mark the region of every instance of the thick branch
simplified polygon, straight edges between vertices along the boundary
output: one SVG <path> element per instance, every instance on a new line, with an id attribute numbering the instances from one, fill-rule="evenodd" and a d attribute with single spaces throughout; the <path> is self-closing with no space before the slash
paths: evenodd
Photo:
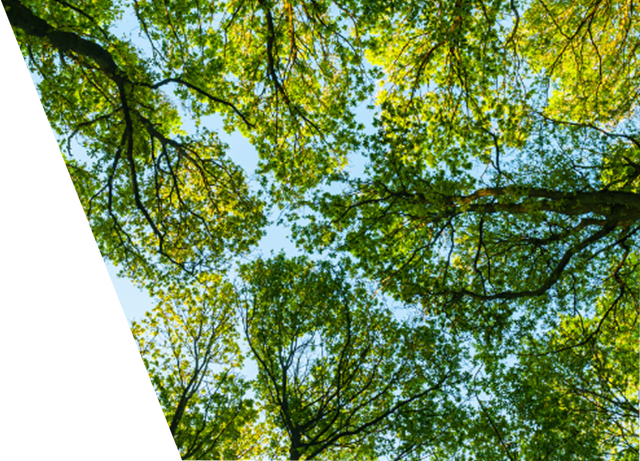
<path id="1" fill-rule="evenodd" d="M 579 215 L 594 213 L 609 217 L 627 217 L 633 219 L 640 219 L 640 195 L 631 192 L 602 190 L 590 192 L 566 192 L 555 190 L 532 187 L 507 186 L 507 187 L 486 188 L 477 190 L 471 194 L 464 196 L 442 196 L 443 200 L 446 204 L 475 212 L 492 213 L 505 211 L 512 213 L 530 213 L 536 211 L 547 211 L 570 215 Z M 477 203 L 479 199 L 512 196 L 514 200 L 504 203 Z M 428 200 L 423 196 L 419 195 L 424 200 Z"/>
<path id="2" fill-rule="evenodd" d="M 12 26 L 20 29 L 29 35 L 45 39 L 49 43 L 62 52 L 71 52 L 92 59 L 98 66 L 104 74 L 119 85 L 127 81 L 126 75 L 117 65 L 113 57 L 108 51 L 98 44 L 89 40 L 85 39 L 74 33 L 58 30 L 46 21 L 36 15 L 17 0 L 3 0 L 4 7 L 8 18 Z"/>

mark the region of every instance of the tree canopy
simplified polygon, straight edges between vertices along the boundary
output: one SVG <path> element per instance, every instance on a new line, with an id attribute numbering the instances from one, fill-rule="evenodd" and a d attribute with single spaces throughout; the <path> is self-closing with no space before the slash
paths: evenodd
<path id="1" fill-rule="evenodd" d="M 124 0 L 3 0 L 101 251 L 129 277 L 159 299 L 157 308 L 132 326 L 172 431 L 184 457 L 381 458 L 390 459 L 631 460 L 638 452 L 638 316 L 640 309 L 640 20 L 634 3 L 627 0 L 437 0 L 221 0 L 216 2 Z M 256 255 L 275 206 L 303 256 L 266 258 Z M 239 133 L 254 146 L 260 162 L 254 174 L 243 169 L 235 151 L 221 140 L 222 131 Z M 240 377 L 245 358 L 258 368 L 254 379 Z M 351 174 L 348 165 L 363 157 L 364 173 Z"/>

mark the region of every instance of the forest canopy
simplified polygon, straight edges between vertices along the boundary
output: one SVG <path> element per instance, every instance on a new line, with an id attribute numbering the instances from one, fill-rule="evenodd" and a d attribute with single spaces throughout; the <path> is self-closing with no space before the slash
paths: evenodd
<path id="1" fill-rule="evenodd" d="M 404 0 L 231 0 L 208 2 L 197 0 L 2 0 L 102 254 L 157 300 L 156 308 L 131 326 L 177 445 L 184 459 L 636 460 L 638 451 L 638 318 L 640 305 L 640 19 L 633 1 L 601 0 Z M 297 254 L 261 255 L 260 241 L 274 220 L 290 232 Z M 224 133 L 238 133 L 252 145 L 259 159 L 255 172 L 246 170 L 233 147 L 222 141 Z M 255 379 L 243 375 L 248 363 L 255 364 Z"/>

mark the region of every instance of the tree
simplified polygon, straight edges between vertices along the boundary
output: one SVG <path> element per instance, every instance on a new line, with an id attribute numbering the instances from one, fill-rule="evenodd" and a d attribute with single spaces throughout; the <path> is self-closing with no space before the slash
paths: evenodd
<path id="1" fill-rule="evenodd" d="M 596 316 L 587 316 L 580 312 L 572 316 L 564 316 L 542 333 L 531 332 L 517 350 L 519 361 L 510 363 L 489 360 L 478 388 L 485 392 L 484 402 L 477 423 L 479 437 L 475 439 L 493 452 L 480 451 L 477 459 L 618 460 L 634 460 L 638 454 L 639 407 L 638 395 L 638 307 L 640 300 L 637 266 L 635 259 L 634 272 L 629 278 L 633 283 L 632 289 L 620 295 L 615 280 L 605 283 L 596 307 Z M 502 409 L 502 414 L 497 414 L 496 409 Z"/>
<path id="2" fill-rule="evenodd" d="M 598 279 L 616 278 L 629 271 L 628 259 L 637 253 L 640 212 L 640 149 L 637 112 L 639 82 L 637 73 L 630 67 L 637 59 L 638 27 L 626 5 L 578 4 L 568 11 L 553 3 L 540 2 L 519 6 L 512 2 L 465 1 L 440 5 L 406 1 L 376 23 L 369 46 L 369 59 L 384 67 L 386 79 L 378 98 L 377 130 L 368 140 L 369 165 L 365 177 L 349 180 L 347 193 L 325 194 L 310 202 L 317 214 L 309 216 L 313 224 L 298 227 L 299 240 L 309 248 L 328 247 L 352 253 L 363 271 L 379 281 L 387 292 L 406 302 L 421 302 L 425 308 L 444 313 L 468 331 L 500 333 L 516 315 L 556 316 L 563 297 L 580 292 L 580 302 L 588 305 Z M 602 58 L 605 49 L 617 54 Z"/>
<path id="3" fill-rule="evenodd" d="M 81 183 L 87 192 L 71 201 L 79 213 L 72 222 L 58 218 L 61 224 L 69 226 L 80 242 L 117 261 L 128 262 L 134 269 L 150 257 L 144 246 L 155 248 L 157 252 L 187 270 L 192 270 L 202 264 L 202 257 L 211 259 L 227 250 L 242 250 L 260 236 L 259 228 L 263 221 L 260 201 L 248 191 L 242 172 L 223 155 L 224 145 L 205 129 L 196 139 L 180 133 L 178 112 L 157 89 L 170 83 L 172 79 L 157 81 L 158 74 L 131 45 L 118 40 L 108 30 L 121 15 L 116 5 L 75 5 L 65 2 L 54 2 L 48 7 L 8 0 L 1 4 L 4 41 L 2 70 L 12 84 L 5 85 L 5 92 L 16 92 L 20 99 L 12 103 L 21 108 L 13 119 L 23 115 L 37 119 L 41 127 L 66 139 L 67 153 L 55 162 L 56 166 L 77 170 L 75 181 Z M 9 158 L 2 168 L 26 180 L 24 173 L 36 170 L 51 172 L 51 158 L 61 154 L 44 152 L 44 160 L 35 162 L 28 158 Z M 82 144 L 91 160 L 87 166 L 70 161 L 72 143 L 77 140 Z M 36 82 L 23 85 L 19 78 L 29 71 L 36 74 Z M 50 212 L 65 205 L 51 202 L 46 209 Z M 49 202 L 31 189 L 41 203 Z M 240 221 L 244 233 L 234 232 Z M 151 232 L 143 238 L 142 228 Z"/>
<path id="4" fill-rule="evenodd" d="M 244 253 L 262 237 L 264 201 L 249 188 L 243 170 L 225 154 L 226 146 L 203 123 L 208 116 L 219 115 L 228 131 L 239 130 L 252 140 L 262 158 L 263 178 L 270 172 L 278 180 L 280 196 L 292 198 L 337 171 L 355 140 L 353 133 L 356 126 L 350 106 L 363 96 L 361 88 L 366 85 L 357 39 L 344 36 L 345 23 L 352 21 L 349 1 L 333 12 L 330 2 L 209 2 L 187 1 L 164 3 L 136 0 L 129 7 L 124 2 L 105 0 L 80 5 L 65 1 L 6 0 L 3 4 L 32 71 L 41 79 L 38 86 L 47 115 L 66 152 L 67 163 L 103 254 L 140 280 L 154 280 L 159 276 L 192 274 L 219 270 L 231 256 Z M 135 15 L 143 38 L 129 41 L 118 38 L 114 31 L 125 10 Z M 73 158 L 72 147 L 76 137 L 92 159 L 88 164 Z M 189 135 L 183 128 L 196 125 Z M 177 101 L 187 115 L 181 116 Z"/>
<path id="5" fill-rule="evenodd" d="M 381 110 L 377 122 L 378 130 L 369 141 L 370 168 L 366 177 L 352 180 L 350 193 L 327 195 L 314 203 L 320 214 L 331 220 L 306 231 L 315 245 L 331 239 L 340 239 L 337 245 L 358 257 L 364 269 L 386 283 L 389 290 L 408 300 L 417 295 L 451 305 L 466 297 L 484 303 L 536 298 L 547 293 L 566 272 L 576 274 L 624 257 L 626 245 L 634 244 L 640 212 L 639 178 L 640 174 L 637 116 L 638 77 L 628 66 L 638 58 L 630 52 L 637 43 L 636 23 L 614 8 L 575 8 L 563 26 L 578 29 L 571 33 L 548 26 L 557 19 L 552 12 L 540 13 L 540 2 L 520 14 L 513 3 L 497 4 L 491 10 L 482 2 L 450 2 L 445 7 L 405 2 L 399 13 L 401 20 L 383 20 L 372 36 L 371 59 L 385 67 L 388 86 L 378 97 Z M 591 71 L 599 49 L 619 49 L 619 54 L 601 63 L 598 76 Z M 553 66 L 540 56 L 540 42 L 552 42 Z M 586 90 L 575 81 L 590 81 L 593 93 L 583 97 L 569 92 Z M 611 95 L 605 111 L 602 100 L 604 90 Z M 623 69 L 611 69 L 612 63 L 625 61 Z M 573 44 L 580 37 L 587 42 L 594 33 L 593 43 Z M 622 31 L 606 29 L 611 24 L 621 25 Z M 513 18 L 511 27 L 505 27 L 507 13 Z M 563 42 L 568 34 L 573 38 L 569 44 Z M 544 95 L 557 87 L 550 98 Z"/>
<path id="6" fill-rule="evenodd" d="M 97 321 L 87 327 L 83 335 L 77 336 L 69 347 L 70 357 L 63 367 L 72 380 L 49 388 L 31 384 L 26 387 L 31 397 L 26 405 L 28 436 L 21 435 L 15 451 L 6 453 L 7 459 L 15 459 L 31 452 L 36 459 L 65 460 L 69 459 L 191 461 L 214 459 L 244 459 L 257 449 L 257 441 L 247 429 L 255 414 L 250 400 L 245 397 L 246 385 L 237 375 L 240 357 L 235 341 L 233 291 L 229 286 L 213 282 L 206 297 L 198 304 L 184 295 L 180 300 L 167 298 L 141 322 L 124 327 Z"/>
<path id="7" fill-rule="evenodd" d="M 618 408 L 602 382 L 619 381 L 632 408 L 638 404 L 626 393 L 638 391 L 629 357 L 638 350 L 631 332 L 637 329 L 640 210 L 639 27 L 633 3 L 614 0 L 548 0 L 338 1 L 320 0 L 134 1 L 126 8 L 124 2 L 101 0 L 79 6 L 67 1 L 4 0 L 5 8 L 32 70 L 40 77 L 39 90 L 49 118 L 65 146 L 67 162 L 103 253 L 151 291 L 170 284 L 201 289 L 209 278 L 239 263 L 263 235 L 266 205 L 280 205 L 299 242 L 308 252 L 348 253 L 356 272 L 398 303 L 421 308 L 426 324 L 389 321 L 385 335 L 400 333 L 421 346 L 416 354 L 428 354 L 433 324 L 443 331 L 443 352 L 459 337 L 470 350 L 469 364 L 485 371 L 464 391 L 475 403 L 474 428 L 463 433 L 473 448 L 449 455 L 504 459 L 568 456 L 569 451 L 535 451 L 533 440 L 583 455 L 587 448 L 618 460 L 628 456 L 620 447 L 637 445 L 634 411 Z M 313 270 L 306 262 L 277 260 L 246 266 L 244 278 L 269 303 L 256 305 L 246 300 L 246 332 L 262 370 L 258 382 L 262 398 L 281 415 L 272 421 L 287 436 L 296 456 L 309 457 L 325 443 L 324 455 L 336 454 L 335 441 L 355 436 L 339 416 L 330 428 L 312 416 L 325 407 L 282 407 L 281 382 L 269 376 L 294 379 L 296 367 L 278 371 L 267 352 L 289 359 L 320 360 L 307 340 L 313 337 L 352 358 L 370 348 L 386 360 L 395 345 L 362 334 L 363 344 L 343 340 L 356 324 L 330 322 L 314 309 L 287 319 L 272 309 L 279 304 L 294 312 L 309 286 L 323 295 L 319 300 L 346 320 L 348 312 L 367 312 L 358 326 L 364 333 L 378 326 L 374 319 L 390 318 L 384 309 L 366 303 L 364 293 L 322 262 Z M 431 432 L 430 405 L 419 399 L 401 406 L 369 427 L 385 441 L 365 443 L 373 432 L 361 431 L 363 453 L 405 453 L 436 457 L 452 438 L 436 438 L 429 450 L 419 443 Z M 238 130 L 254 144 L 260 156 L 259 187 L 252 188 L 213 131 L 203 128 L 214 115 L 223 120 L 226 131 Z M 315 395 L 336 415 L 342 401 L 322 392 L 330 385 L 344 386 L 338 378 L 325 386 L 294 389 L 293 400 Z M 388 370 L 390 387 L 422 389 L 425 376 L 394 381 L 394 373 L 418 359 L 402 355 Z M 126 9 L 141 30 L 141 39 L 118 39 L 114 31 Z M 354 117 L 357 104 L 373 96 L 374 130 L 365 130 Z M 369 159 L 365 174 L 351 178 L 343 168 L 349 154 L 357 153 Z M 284 329 L 281 340 L 266 335 L 250 309 L 266 309 L 265 318 Z M 70 156 L 74 138 L 86 144 L 93 161 L 86 164 Z M 304 378 L 314 383 L 337 376 L 335 369 L 318 365 Z M 403 399 L 380 383 L 380 401 L 391 407 Z M 600 364 L 608 353 L 620 367 L 620 374 Z M 352 359 L 347 367 L 367 378 L 368 369 Z M 580 415 L 598 408 L 590 426 Z M 286 348 L 297 341 L 302 348 L 293 352 Z M 324 274 L 322 284 L 308 274 Z M 264 337 L 266 350 L 255 339 Z M 612 423 L 621 431 L 607 432 Z"/>
<path id="8" fill-rule="evenodd" d="M 640 223 L 640 140 L 638 102 L 640 83 L 637 71 L 639 32 L 631 4 L 619 2 L 528 2 L 461 1 L 436 3 L 410 2 L 395 4 L 373 25 L 368 59 L 384 67 L 385 80 L 377 100 L 376 132 L 367 139 L 368 168 L 364 177 L 347 180 L 347 192 L 322 194 L 311 201 L 310 225 L 297 226 L 298 239 L 307 249 L 322 248 L 351 253 L 364 273 L 378 281 L 385 292 L 406 303 L 420 303 L 425 311 L 449 318 L 454 330 L 471 332 L 478 366 L 514 361 L 519 366 L 510 374 L 483 380 L 481 393 L 491 393 L 493 379 L 508 387 L 527 379 L 563 383 L 577 380 L 567 354 L 584 354 L 584 344 L 597 344 L 618 327 L 613 311 L 623 310 L 630 320 L 638 317 L 636 281 Z M 620 418 L 585 418 L 580 411 L 591 404 L 577 396 L 571 399 L 572 411 L 536 412 L 533 403 L 515 389 L 511 396 L 531 412 L 509 413 L 507 401 L 496 399 L 477 410 L 490 452 L 475 449 L 493 459 L 520 459 L 498 434 L 509 431 L 498 427 L 550 427 L 560 420 L 575 432 L 557 428 L 559 437 L 571 437 L 579 453 L 597 446 L 596 458 L 617 444 L 603 439 L 613 421 L 627 428 L 624 444 L 637 446 L 637 434 L 632 436 L 637 417 L 633 410 L 620 413 Z M 591 329 L 574 329 L 573 351 L 533 361 L 526 337 L 536 331 L 540 343 L 553 342 L 568 324 L 591 324 Z M 583 389 L 599 389 L 602 377 L 597 372 L 581 376 Z M 526 439 L 533 434 L 523 429 L 525 459 L 537 459 Z M 544 386 L 526 387 L 533 400 L 545 395 Z M 626 383 L 637 392 L 632 367 L 625 366 Z M 566 392 L 557 388 L 550 393 L 556 396 Z"/>
<path id="9" fill-rule="evenodd" d="M 377 459 L 383 455 L 395 455 L 401 458 L 435 444 L 445 446 L 455 439 L 455 429 L 461 414 L 454 404 L 462 374 L 459 362 L 461 351 L 432 324 L 424 323 L 412 327 L 394 319 L 389 310 L 381 307 L 361 283 L 349 283 L 346 271 L 334 268 L 327 262 L 314 262 L 304 257 L 289 259 L 280 254 L 269 260 L 258 260 L 243 269 L 242 275 L 246 283 L 243 312 L 245 333 L 251 353 L 259 368 L 255 389 L 267 406 L 267 415 L 284 432 L 289 459 Z M 422 440 L 398 440 L 394 435 L 405 424 L 421 425 L 431 432 L 431 436 Z"/>

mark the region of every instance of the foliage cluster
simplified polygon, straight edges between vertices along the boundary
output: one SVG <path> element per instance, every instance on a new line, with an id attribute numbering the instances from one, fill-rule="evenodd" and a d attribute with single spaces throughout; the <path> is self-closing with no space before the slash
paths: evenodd
<path id="1" fill-rule="evenodd" d="M 226 0 L 203 2 L 198 0 L 2 0 L 31 71 L 38 77 L 38 90 L 102 254 L 158 300 L 157 307 L 131 326 L 177 444 L 185 459 L 603 460 L 633 460 L 638 454 L 638 318 L 640 306 L 640 18 L 631 0 Z M 256 252 L 276 206 L 301 255 L 263 257 Z M 213 127 L 216 119 L 226 132 L 240 132 L 260 156 L 254 181 Z M 363 175 L 350 175 L 347 165 L 360 155 L 367 163 Z M 255 363 L 255 379 L 241 375 L 245 363 Z M 123 24 L 134 24 L 139 36 L 121 34 Z M 373 118 L 372 127 L 360 122 L 364 107 Z"/>

